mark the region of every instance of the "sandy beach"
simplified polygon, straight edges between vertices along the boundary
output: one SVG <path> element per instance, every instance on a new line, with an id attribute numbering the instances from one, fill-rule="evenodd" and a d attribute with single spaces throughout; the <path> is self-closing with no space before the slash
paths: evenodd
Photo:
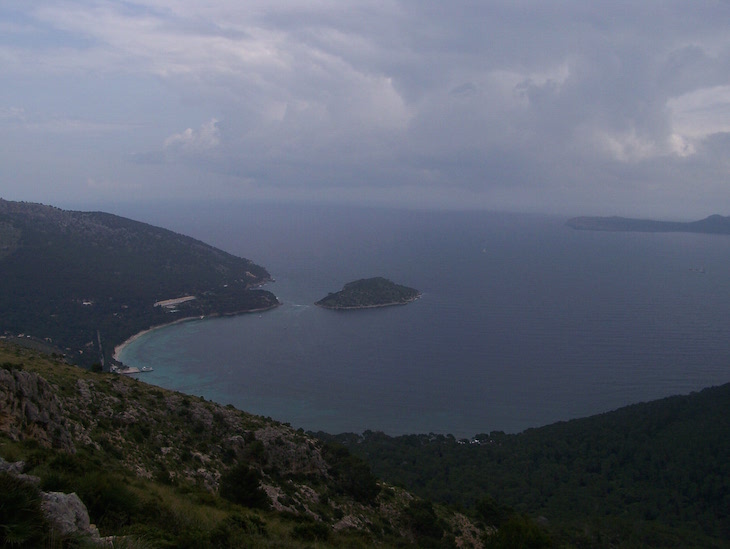
<path id="1" fill-rule="evenodd" d="M 163 328 L 184 322 L 209 318 L 217 318 L 223 316 L 235 316 L 243 314 L 264 312 L 275 308 L 281 305 L 281 303 L 277 303 L 276 305 L 257 309 L 241 311 L 230 313 L 218 313 L 202 316 L 187 317 L 175 320 L 175 321 L 154 326 L 139 332 L 134 335 L 115 347 L 112 357 L 116 361 L 121 362 L 119 356 L 122 350 L 137 339 L 150 332 Z"/>
<path id="2" fill-rule="evenodd" d="M 120 363 L 119 355 L 125 347 L 142 336 L 155 330 L 163 328 L 183 322 L 199 319 L 202 317 L 197 316 L 195 317 L 188 317 L 176 320 L 172 322 L 150 327 L 150 328 L 137 333 L 131 337 L 115 347 L 112 358 Z"/>

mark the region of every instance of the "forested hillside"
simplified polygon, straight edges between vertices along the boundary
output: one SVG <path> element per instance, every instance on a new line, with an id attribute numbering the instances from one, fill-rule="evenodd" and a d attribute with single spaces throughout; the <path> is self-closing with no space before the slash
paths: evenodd
<path id="1" fill-rule="evenodd" d="M 513 436 L 499 432 L 480 434 L 468 442 L 441 435 L 411 435 L 392 437 L 380 434 L 321 436 L 341 442 L 371 465 L 375 473 L 390 482 L 398 483 L 423 496 L 471 509 L 487 517 L 498 517 L 512 510 L 547 519 L 555 538 L 580 546 L 726 547 L 730 536 L 730 384 L 697 393 L 629 406 L 610 413 L 529 430 Z"/>
<path id="2" fill-rule="evenodd" d="M 99 340 L 108 359 L 115 345 L 142 330 L 188 316 L 231 313 L 269 308 L 279 303 L 271 292 L 253 289 L 271 278 L 269 273 L 262 267 L 191 238 L 160 228 L 102 212 L 74 212 L 43 205 L 0 200 L 0 314 L 0 334 L 30 336 L 51 343 L 69 356 L 71 361 L 87 365 L 100 360 Z M 197 298 L 171 307 L 155 306 L 155 302 L 191 295 Z"/>

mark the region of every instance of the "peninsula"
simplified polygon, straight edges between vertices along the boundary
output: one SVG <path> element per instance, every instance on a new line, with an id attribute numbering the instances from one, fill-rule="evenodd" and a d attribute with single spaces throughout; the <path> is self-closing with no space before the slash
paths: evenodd
<path id="1" fill-rule="evenodd" d="M 277 296 L 259 287 L 272 279 L 266 269 L 245 258 L 238 257 L 187 236 L 108 213 L 69 211 L 41 204 L 0 200 L 0 336 L 28 343 L 41 344 L 66 357 L 69 362 L 88 367 L 98 363 L 105 369 L 113 362 L 113 348 L 134 335 L 150 328 L 191 318 L 236 314 L 268 309 L 279 305 Z"/>
<path id="2" fill-rule="evenodd" d="M 416 289 L 396 284 L 384 277 L 376 277 L 357 280 L 346 284 L 341 291 L 329 294 L 314 304 L 323 308 L 343 310 L 348 309 L 359 309 L 381 307 L 406 304 L 419 298 L 421 294 Z"/>
<path id="3" fill-rule="evenodd" d="M 608 217 L 576 217 L 567 221 L 568 226 L 578 230 L 638 232 L 681 232 L 715 234 L 730 234 L 730 216 L 723 216 L 715 214 L 701 220 L 689 222 L 662 221 L 628 218 L 616 216 Z"/>

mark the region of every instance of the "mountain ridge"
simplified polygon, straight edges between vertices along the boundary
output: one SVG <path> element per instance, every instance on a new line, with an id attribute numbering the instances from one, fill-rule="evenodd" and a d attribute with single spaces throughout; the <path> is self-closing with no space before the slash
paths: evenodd
<path id="1" fill-rule="evenodd" d="M 237 313 L 271 308 L 279 304 L 275 294 L 258 288 L 273 279 L 267 270 L 248 259 L 238 257 L 185 235 L 108 213 L 70 211 L 40 204 L 0 200 L 0 277 L 5 282 L 0 289 L 0 334 L 30 336 L 54 345 L 73 362 L 88 366 L 95 362 L 110 363 L 114 347 L 138 332 L 182 318 Z M 159 301 L 192 296 L 196 297 L 174 307 L 155 306 Z"/>
<path id="2" fill-rule="evenodd" d="M 570 218 L 565 225 L 577 230 L 607 231 L 618 232 L 682 232 L 712 234 L 730 234 L 730 216 L 723 216 L 716 213 L 703 219 L 689 222 L 665 221 L 620 217 L 622 216 L 596 217 L 587 216 Z"/>

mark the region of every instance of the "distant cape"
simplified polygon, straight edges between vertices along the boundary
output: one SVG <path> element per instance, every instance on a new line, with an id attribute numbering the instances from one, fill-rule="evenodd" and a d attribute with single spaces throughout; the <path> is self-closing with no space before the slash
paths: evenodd
<path id="1" fill-rule="evenodd" d="M 567 225 L 577 230 L 639 232 L 682 232 L 716 234 L 730 234 L 730 216 L 727 217 L 715 214 L 701 220 L 689 222 L 662 221 L 628 218 L 615 216 L 609 217 L 576 217 L 567 221 Z"/>

